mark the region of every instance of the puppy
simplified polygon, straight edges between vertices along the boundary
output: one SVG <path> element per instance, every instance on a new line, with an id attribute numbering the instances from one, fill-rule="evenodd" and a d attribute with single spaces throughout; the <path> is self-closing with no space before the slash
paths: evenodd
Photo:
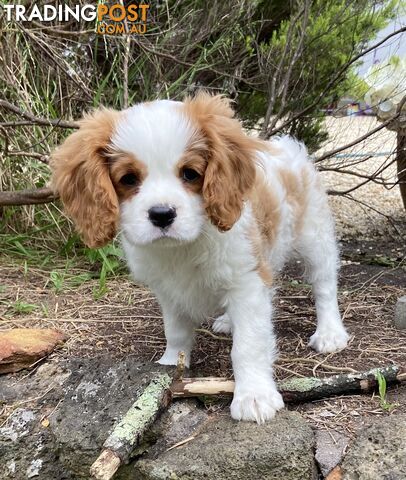
<path id="1" fill-rule="evenodd" d="M 337 271 L 338 259 L 333 222 L 326 196 L 315 169 L 308 158 L 305 147 L 288 137 L 282 137 L 266 142 L 245 135 L 226 98 L 203 93 L 182 102 L 164 100 L 138 104 L 122 112 L 101 109 L 82 119 L 79 130 L 69 137 L 52 156 L 53 185 L 86 244 L 91 247 L 102 247 L 119 233 L 129 267 L 135 279 L 148 285 L 154 292 L 162 308 L 167 347 L 159 363 L 167 365 L 176 364 L 179 350 L 185 352 L 188 366 L 194 339 L 194 330 L 204 319 L 221 315 L 214 323 L 214 331 L 232 332 L 233 344 L 231 355 L 236 385 L 230 411 L 234 419 L 262 422 L 271 419 L 284 404 L 273 378 L 273 367 L 276 351 L 272 322 L 271 296 L 274 277 L 292 253 L 303 257 L 316 302 L 317 328 L 309 343 L 317 352 L 328 353 L 344 348 L 349 338 L 340 317 L 337 301 Z"/>

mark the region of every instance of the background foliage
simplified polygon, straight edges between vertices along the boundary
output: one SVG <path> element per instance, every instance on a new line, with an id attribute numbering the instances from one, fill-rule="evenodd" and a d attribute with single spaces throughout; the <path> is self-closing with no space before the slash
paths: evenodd
<path id="1" fill-rule="evenodd" d="M 357 64 L 357 57 L 375 35 L 393 16 L 400 3 L 396 1 L 356 0 L 306 0 L 302 1 L 266 0 L 205 1 L 199 0 L 167 0 L 152 5 L 149 32 L 143 36 L 120 37 L 96 35 L 90 23 L 55 23 L 51 25 L 37 22 L 7 23 L 3 15 L 0 20 L 0 85 L 1 97 L 21 110 L 37 117 L 60 119 L 78 119 L 84 111 L 102 105 L 120 109 L 139 101 L 161 98 L 181 99 L 200 88 L 222 93 L 234 99 L 239 116 L 248 128 L 257 128 L 264 139 L 278 132 L 290 133 L 305 141 L 313 152 L 325 138 L 321 110 L 346 92 L 364 88 L 352 69 Z M 46 126 L 22 120 L 18 114 L 4 107 L 0 112 L 0 190 L 11 190 L 44 186 L 49 178 L 48 155 L 69 131 L 55 126 Z M 56 204 L 40 206 L 11 207 L 1 209 L 2 245 L 13 253 L 27 254 L 25 243 L 34 237 L 49 248 L 67 253 L 77 247 L 77 240 Z"/>

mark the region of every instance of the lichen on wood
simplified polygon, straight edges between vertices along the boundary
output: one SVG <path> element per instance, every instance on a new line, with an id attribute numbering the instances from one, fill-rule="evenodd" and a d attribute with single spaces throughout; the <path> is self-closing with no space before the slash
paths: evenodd
<path id="1" fill-rule="evenodd" d="M 162 409 L 168 405 L 171 399 L 169 387 L 173 379 L 167 373 L 161 373 L 151 380 L 151 381 L 140 396 L 133 404 L 122 419 L 113 430 L 103 445 L 103 450 L 101 454 L 91 467 L 90 472 L 93 478 L 100 480 L 108 480 L 112 477 L 121 464 L 127 463 L 134 448 L 141 441 L 142 437 L 152 423 L 155 421 Z"/>
<path id="2" fill-rule="evenodd" d="M 108 448 L 116 452 L 126 461 L 132 451 L 134 444 L 138 442 L 147 425 L 153 422 L 162 407 L 162 402 L 168 390 L 172 380 L 168 374 L 161 374 L 152 380 L 141 395 L 128 411 L 107 439 L 103 448 Z"/>

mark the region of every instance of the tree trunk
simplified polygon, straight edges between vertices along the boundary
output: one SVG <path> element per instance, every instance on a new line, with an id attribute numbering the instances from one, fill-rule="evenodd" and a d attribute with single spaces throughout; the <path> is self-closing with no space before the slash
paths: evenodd
<path id="1" fill-rule="evenodd" d="M 404 208 L 406 209 L 406 130 L 402 129 L 397 133 L 397 167 L 399 186 Z"/>

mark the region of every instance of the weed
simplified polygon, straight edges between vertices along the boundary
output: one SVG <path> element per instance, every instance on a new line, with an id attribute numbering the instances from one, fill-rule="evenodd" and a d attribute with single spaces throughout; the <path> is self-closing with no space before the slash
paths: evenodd
<path id="1" fill-rule="evenodd" d="M 383 410 L 388 411 L 390 411 L 398 406 L 398 404 L 393 404 L 388 402 L 386 396 L 387 389 L 387 385 L 386 380 L 384 376 L 381 372 L 377 371 L 375 374 L 378 385 L 379 396 L 380 406 Z"/>
<path id="2" fill-rule="evenodd" d="M 84 273 L 73 275 L 71 275 L 66 272 L 67 268 L 66 266 L 65 271 L 56 270 L 50 271 L 50 282 L 53 288 L 57 294 L 61 293 L 64 290 L 72 289 L 81 285 L 92 278 L 92 273 Z"/>
<path id="3" fill-rule="evenodd" d="M 62 289 L 64 284 L 65 276 L 63 272 L 55 271 L 51 271 L 50 274 L 50 281 L 53 286 L 56 293 L 60 293 Z"/>
<path id="4" fill-rule="evenodd" d="M 9 304 L 8 307 L 11 312 L 15 314 L 22 314 L 31 313 L 38 308 L 38 306 L 34 304 L 29 303 L 19 300 Z"/>
<path id="5" fill-rule="evenodd" d="M 41 307 L 42 313 L 44 317 L 49 317 L 49 310 L 48 306 L 42 303 L 41 302 Z"/>

